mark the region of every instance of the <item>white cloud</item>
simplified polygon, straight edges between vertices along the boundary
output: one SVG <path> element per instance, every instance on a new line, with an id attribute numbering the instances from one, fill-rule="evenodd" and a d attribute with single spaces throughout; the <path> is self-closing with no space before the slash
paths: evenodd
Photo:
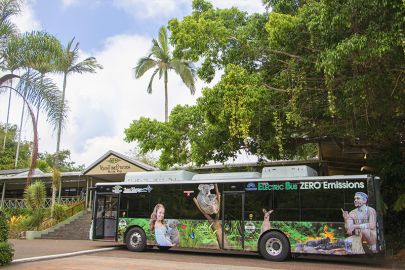
<path id="1" fill-rule="evenodd" d="M 21 7 L 21 11 L 19 15 L 13 17 L 12 20 L 17 26 L 21 33 L 22 32 L 27 32 L 35 30 L 39 30 L 42 28 L 40 23 L 35 17 L 35 13 L 31 5 L 33 1 L 31 0 L 26 0 L 22 2 Z"/>
<path id="2" fill-rule="evenodd" d="M 147 18 L 154 17 L 166 16 L 170 16 L 177 13 L 181 10 L 188 7 L 190 10 L 191 5 L 189 0 L 136 0 L 113 0 L 113 4 L 117 7 L 122 9 L 126 12 L 130 14 L 135 17 Z"/>
<path id="3" fill-rule="evenodd" d="M 184 16 L 191 11 L 191 0 L 119 0 L 114 0 L 113 4 L 117 7 L 122 9 L 126 12 L 137 18 L 151 18 L 164 16 L 165 17 Z M 261 0 L 213 0 L 212 3 L 214 7 L 221 8 L 229 8 L 234 6 L 250 13 L 257 12 L 263 12 L 264 10 Z"/>
<path id="4" fill-rule="evenodd" d="M 80 3 L 80 1 L 78 0 L 62 0 L 63 6 L 64 7 L 68 7 L 76 5 Z"/>

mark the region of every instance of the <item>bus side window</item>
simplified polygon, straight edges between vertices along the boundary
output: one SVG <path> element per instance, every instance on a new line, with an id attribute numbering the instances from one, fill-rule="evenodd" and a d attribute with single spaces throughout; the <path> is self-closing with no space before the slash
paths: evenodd
<path id="1" fill-rule="evenodd" d="M 245 216 L 245 220 L 258 220 L 262 221 L 263 219 L 263 209 L 266 209 L 268 211 L 273 208 L 273 191 L 249 191 L 245 193 Z"/>
<path id="2" fill-rule="evenodd" d="M 275 190 L 274 193 L 274 207 L 273 220 L 284 221 L 300 221 L 299 198 L 299 194 L 298 190 Z"/>
<path id="3" fill-rule="evenodd" d="M 310 189 L 300 190 L 301 208 L 301 221 L 324 222 L 343 222 L 342 214 L 341 210 L 344 206 L 344 191 L 341 189 L 325 189 L 322 188 L 318 189 Z"/>
<path id="4" fill-rule="evenodd" d="M 121 197 L 120 216 L 126 211 L 125 217 L 132 218 L 148 218 L 150 217 L 149 208 L 149 200 L 150 196 L 149 193 L 141 193 L 133 195 L 135 194 L 124 195 Z"/>

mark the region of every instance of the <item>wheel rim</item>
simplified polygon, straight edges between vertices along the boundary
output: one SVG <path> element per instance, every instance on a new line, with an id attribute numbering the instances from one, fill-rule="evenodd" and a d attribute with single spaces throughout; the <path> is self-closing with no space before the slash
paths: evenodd
<path id="1" fill-rule="evenodd" d="M 279 255 L 282 251 L 283 247 L 282 243 L 279 239 L 275 238 L 271 238 L 267 240 L 266 245 L 266 251 L 269 255 L 274 256 L 275 256 Z"/>
<path id="2" fill-rule="evenodd" d="M 142 237 L 140 233 L 136 232 L 135 231 L 132 235 L 131 233 L 130 241 L 130 245 L 133 247 L 139 247 L 142 243 Z"/>

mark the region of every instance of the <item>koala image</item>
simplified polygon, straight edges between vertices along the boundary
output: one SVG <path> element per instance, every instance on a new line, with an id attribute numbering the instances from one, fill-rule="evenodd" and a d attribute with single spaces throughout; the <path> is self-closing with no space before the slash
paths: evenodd
<path id="1" fill-rule="evenodd" d="M 167 230 L 166 237 L 171 241 L 173 245 L 178 245 L 180 241 L 179 232 L 177 227 L 179 223 L 178 220 L 174 219 L 168 219 L 167 222 L 166 227 L 167 225 Z"/>
<path id="2" fill-rule="evenodd" d="M 217 197 L 215 194 L 211 194 L 211 190 L 215 188 L 213 184 L 201 184 L 197 187 L 200 191 L 197 196 L 197 200 L 201 208 L 205 213 L 210 215 L 213 214 L 217 214 L 219 210 L 219 206 L 218 202 Z"/>

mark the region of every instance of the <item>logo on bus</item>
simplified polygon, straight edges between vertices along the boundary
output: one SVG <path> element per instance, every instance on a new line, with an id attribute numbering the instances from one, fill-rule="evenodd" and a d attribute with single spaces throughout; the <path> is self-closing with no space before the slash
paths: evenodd
<path id="1" fill-rule="evenodd" d="M 249 183 L 248 183 L 245 189 L 247 191 L 257 191 L 257 188 L 255 183 L 251 182 Z"/>
<path id="2" fill-rule="evenodd" d="M 249 221 L 247 223 L 246 221 L 245 228 L 245 232 L 249 234 L 253 234 L 255 232 L 256 228 L 253 222 Z"/>
<path id="3" fill-rule="evenodd" d="M 119 186 L 114 186 L 112 190 L 113 193 L 121 193 L 121 188 L 123 187 Z"/>

